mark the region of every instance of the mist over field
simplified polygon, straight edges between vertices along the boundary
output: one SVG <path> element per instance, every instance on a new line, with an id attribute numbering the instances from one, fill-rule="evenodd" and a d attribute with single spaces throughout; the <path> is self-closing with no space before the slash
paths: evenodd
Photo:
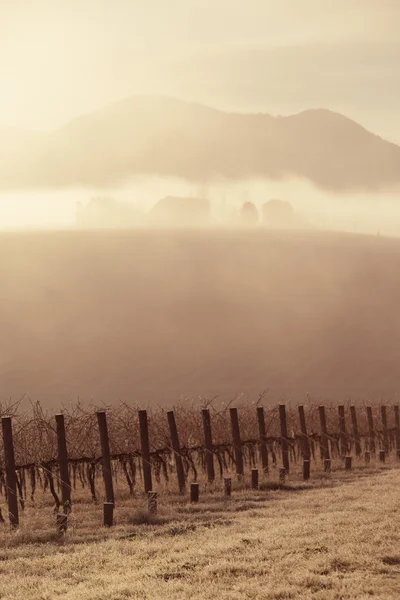
<path id="1" fill-rule="evenodd" d="M 141 96 L 115 103 L 80 117 L 51 132 L 10 132 L 0 146 L 4 158 L 0 166 L 0 280 L 0 326 L 8 345 L 0 359 L 1 399 L 38 400 L 51 409 L 75 401 L 116 404 L 121 401 L 170 406 L 179 398 L 211 397 L 255 399 L 265 389 L 270 402 L 286 397 L 298 401 L 308 396 L 329 400 L 349 398 L 358 401 L 396 394 L 399 353 L 395 341 L 400 333 L 396 315 L 400 297 L 395 267 L 400 251 L 400 210 L 399 205 L 400 149 L 345 116 L 326 110 L 309 110 L 289 117 L 230 113 L 170 98 Z"/>
<path id="2" fill-rule="evenodd" d="M 115 203 L 117 208 L 120 203 L 128 204 L 136 211 L 137 219 L 124 224 L 124 227 L 141 227 L 146 225 L 146 217 L 157 202 L 165 196 L 196 197 L 208 199 L 214 226 L 228 226 L 233 224 L 242 205 L 246 202 L 253 202 L 259 213 L 260 224 L 262 220 L 262 206 L 272 198 L 279 198 L 291 204 L 298 218 L 297 226 L 304 229 L 331 230 L 377 235 L 398 236 L 400 232 L 400 190 L 393 189 L 376 192 L 336 193 L 322 190 L 303 180 L 275 181 L 247 180 L 234 183 L 224 180 L 201 184 L 175 178 L 139 177 L 124 185 L 106 188 L 28 191 L 16 191 L 0 192 L 0 231 L 31 229 L 69 229 L 77 226 L 77 205 L 87 206 L 93 198 L 105 198 Z M 108 228 L 115 227 L 111 219 L 102 226 Z M 90 227 L 97 227 L 94 220 Z"/>
<path id="3" fill-rule="evenodd" d="M 72 400 L 116 403 L 120 400 L 171 405 L 178 397 L 232 397 L 237 394 L 256 399 L 261 390 L 270 389 L 268 399 L 291 398 L 299 400 L 307 394 L 330 399 L 391 397 L 397 387 L 397 366 L 399 361 L 397 308 L 400 296 L 396 267 L 400 253 L 400 242 L 382 237 L 313 232 L 275 232 L 262 229 L 245 228 L 241 230 L 193 230 L 81 232 L 11 233 L 0 235 L 1 266 L 0 323 L 6 345 L 1 360 L 2 400 L 26 395 L 54 408 Z"/>

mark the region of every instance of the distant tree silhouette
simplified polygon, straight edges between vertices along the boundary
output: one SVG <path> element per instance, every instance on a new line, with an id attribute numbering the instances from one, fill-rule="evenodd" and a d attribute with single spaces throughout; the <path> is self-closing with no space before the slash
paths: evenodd
<path id="1" fill-rule="evenodd" d="M 240 210 L 240 220 L 243 224 L 248 225 L 253 225 L 258 223 L 259 219 L 259 215 L 256 206 L 251 202 L 245 202 L 242 206 Z"/>
<path id="2" fill-rule="evenodd" d="M 271 199 L 263 205 L 262 209 L 263 217 L 263 221 L 266 225 L 275 226 L 286 226 L 291 224 L 293 220 L 293 209 L 292 205 L 288 202 L 280 199 Z"/>

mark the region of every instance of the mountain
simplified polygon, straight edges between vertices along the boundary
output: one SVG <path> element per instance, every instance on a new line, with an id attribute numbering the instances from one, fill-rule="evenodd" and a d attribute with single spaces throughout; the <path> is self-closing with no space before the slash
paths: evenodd
<path id="1" fill-rule="evenodd" d="M 20 188 L 82 185 L 97 186 L 121 182 L 136 174 L 170 175 L 201 182 L 221 177 L 233 180 L 251 177 L 279 179 L 292 176 L 305 178 L 325 189 L 338 190 L 378 190 L 400 182 L 400 147 L 380 138 L 344 116 L 324 109 L 310 110 L 289 117 L 273 117 L 267 114 L 243 114 L 227 113 L 200 105 L 163 97 L 139 97 L 128 99 L 76 119 L 52 133 L 33 133 L 0 129 L 0 188 Z"/>

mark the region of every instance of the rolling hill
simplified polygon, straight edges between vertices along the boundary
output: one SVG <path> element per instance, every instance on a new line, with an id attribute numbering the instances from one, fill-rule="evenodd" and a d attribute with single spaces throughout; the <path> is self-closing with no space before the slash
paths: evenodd
<path id="1" fill-rule="evenodd" d="M 57 409 L 64 403 L 78 398 L 106 402 L 171 403 L 181 396 L 211 396 L 232 397 L 238 392 L 255 399 L 267 387 L 272 402 L 283 396 L 300 401 L 307 393 L 329 400 L 386 397 L 399 389 L 398 370 L 400 359 L 400 282 L 396 272 L 400 259 L 400 240 L 330 233 L 200 230 L 194 231 L 77 232 L 2 234 L 0 238 L 0 330 L 3 338 L 0 359 L 0 400 L 27 395 Z"/>
<path id="2" fill-rule="evenodd" d="M 76 119 L 58 130 L 47 134 L 0 130 L 0 189 L 71 186 L 97 186 L 121 183 L 136 174 L 169 175 L 202 182 L 220 178 L 233 180 L 255 177 L 279 179 L 294 176 L 307 179 L 323 188 L 334 190 L 379 190 L 400 182 L 400 147 L 385 141 L 342 115 L 326 110 L 310 110 L 288 117 L 273 117 L 267 114 L 240 114 L 226 113 L 199 105 L 163 97 L 138 97 L 128 99 Z"/>

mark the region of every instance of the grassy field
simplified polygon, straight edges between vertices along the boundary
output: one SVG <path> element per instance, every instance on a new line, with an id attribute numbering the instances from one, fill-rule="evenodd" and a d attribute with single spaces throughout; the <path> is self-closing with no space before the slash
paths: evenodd
<path id="1" fill-rule="evenodd" d="M 270 482 L 269 487 L 258 491 L 236 488 L 230 501 L 224 499 L 218 486 L 212 494 L 202 494 L 199 505 L 191 505 L 173 494 L 161 496 L 158 517 L 147 517 L 143 499 L 119 501 L 116 511 L 116 526 L 109 531 L 101 527 L 101 507 L 78 502 L 74 506 L 69 529 L 61 542 L 48 524 L 55 520 L 48 502 L 27 509 L 19 532 L 12 533 L 2 524 L 0 536 L 0 599 L 5 600 L 52 600 L 59 597 L 74 600 L 177 599 L 196 598 L 203 600 L 216 598 L 350 600 L 372 598 L 386 600 L 398 598 L 400 594 L 400 523 L 399 502 L 400 470 L 396 468 L 360 468 L 355 471 L 316 476 L 309 485 L 294 479 L 283 489 L 278 489 Z"/>
<path id="2" fill-rule="evenodd" d="M 121 400 L 145 406 L 156 403 L 171 405 L 180 397 L 232 397 L 236 394 L 257 398 L 260 391 L 269 388 L 271 403 L 284 397 L 300 401 L 307 392 L 323 401 L 335 401 L 385 398 L 390 400 L 398 386 L 400 282 L 396 268 L 400 255 L 400 241 L 375 237 L 313 232 L 269 232 L 261 229 L 248 231 L 175 231 L 12 233 L 0 235 L 0 330 L 6 343 L 0 357 L 0 402 L 26 394 L 56 411 L 71 400 L 117 403 Z"/>
<path id="3" fill-rule="evenodd" d="M 136 407 L 172 405 L 178 397 L 249 396 L 256 400 L 261 390 L 269 389 L 268 400 L 286 399 L 302 400 L 307 391 L 322 402 L 331 399 L 336 424 L 336 405 L 346 399 L 391 399 L 398 383 L 400 282 L 395 269 L 400 252 L 400 240 L 338 234 L 266 232 L 248 231 L 43 233 L 0 235 L 0 324 L 5 350 L 0 357 L 1 403 L 26 394 L 54 412 L 71 400 L 111 404 L 116 415 L 111 424 L 112 449 L 122 443 L 119 430 L 126 428 L 127 443 L 137 443 L 137 431 L 119 410 L 120 401 L 128 402 L 136 424 Z M 99 504 L 90 504 L 88 488 L 73 493 L 73 508 L 66 537 L 58 539 L 50 494 L 36 494 L 34 504 L 28 500 L 19 531 L 10 532 L 7 523 L 0 525 L 0 600 L 88 599 L 93 600 L 219 598 L 346 600 L 372 598 L 384 600 L 400 597 L 400 530 L 399 501 L 400 469 L 393 462 L 366 468 L 358 459 L 352 473 L 336 469 L 327 476 L 312 466 L 312 482 L 302 483 L 299 463 L 284 488 L 277 483 L 277 469 L 255 492 L 236 485 L 231 501 L 224 499 L 219 482 L 214 489 L 202 489 L 199 505 L 191 505 L 172 491 L 176 482 L 160 484 L 159 513 L 150 519 L 139 487 L 132 500 L 120 474 L 114 528 L 102 528 L 102 484 L 99 480 Z M 44 454 L 55 448 L 54 430 L 50 441 L 34 427 L 32 439 Z M 187 413 L 180 411 L 177 422 L 183 442 L 189 435 Z M 17 460 L 21 460 L 20 429 L 16 426 Z M 1 508 L 5 517 L 4 495 L 0 497 Z"/>

